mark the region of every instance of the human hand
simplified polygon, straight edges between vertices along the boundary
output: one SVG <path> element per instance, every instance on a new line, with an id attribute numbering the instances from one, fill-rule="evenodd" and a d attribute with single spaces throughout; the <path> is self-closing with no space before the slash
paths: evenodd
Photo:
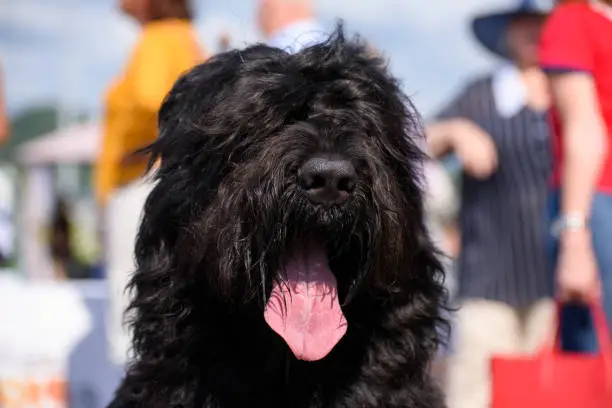
<path id="1" fill-rule="evenodd" d="M 560 249 L 556 273 L 556 279 L 559 291 L 558 295 L 561 301 L 569 302 L 567 301 L 591 302 L 600 299 L 600 283 L 596 259 L 594 253 L 592 246 L 592 240 L 590 232 L 586 230 L 568 230 L 564 231 L 560 241 Z"/>
<path id="2" fill-rule="evenodd" d="M 472 121 L 459 119 L 453 128 L 452 137 L 452 143 L 453 149 L 458 158 L 462 163 L 466 172 L 472 176 L 479 179 L 486 179 L 494 172 L 498 164 L 498 157 L 495 145 L 490 135 Z"/>

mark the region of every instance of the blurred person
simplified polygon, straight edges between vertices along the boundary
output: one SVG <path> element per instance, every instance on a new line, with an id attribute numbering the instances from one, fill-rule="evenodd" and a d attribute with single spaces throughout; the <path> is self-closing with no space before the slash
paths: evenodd
<path id="1" fill-rule="evenodd" d="M 50 252 L 53 263 L 55 279 L 63 279 L 67 277 L 67 266 L 70 256 L 70 243 L 69 241 L 70 225 L 66 203 L 61 199 L 56 202 L 54 213 L 51 220 L 50 231 Z"/>
<path id="2" fill-rule="evenodd" d="M 230 34 L 227 32 L 222 32 L 218 39 L 217 44 L 217 52 L 219 53 L 227 51 L 231 48 L 232 39 Z"/>
<path id="3" fill-rule="evenodd" d="M 303 48 L 323 41 L 327 39 L 327 35 L 325 31 L 317 21 L 315 14 L 314 5 L 312 0 L 259 0 L 258 7 L 258 25 L 268 44 L 272 46 L 286 50 L 290 52 L 296 52 Z"/>
<path id="4" fill-rule="evenodd" d="M 548 11 L 531 2 L 524 1 L 514 10 L 478 16 L 471 25 L 478 41 L 494 54 L 504 59 L 505 63 L 493 73 L 470 82 L 426 128 L 431 156 L 441 158 L 453 153 L 460 162 L 462 170 L 459 223 L 461 248 L 458 259 L 457 296 L 460 307 L 455 317 L 456 328 L 448 371 L 448 404 L 450 408 L 486 408 L 490 403 L 489 360 L 495 354 L 534 352 L 549 334 L 553 321 L 552 284 L 547 273 L 542 217 L 546 204 L 550 165 L 549 132 L 546 116 L 550 101 L 545 75 L 538 66 L 538 45 L 540 30 Z"/>
<path id="5" fill-rule="evenodd" d="M 95 179 L 95 188 L 98 202 L 103 210 L 105 221 L 105 263 L 110 285 L 109 335 L 113 360 L 120 364 L 126 361 L 129 344 L 129 336 L 123 325 L 125 309 L 128 303 L 125 287 L 134 268 L 133 254 L 138 225 L 145 200 L 152 186 L 142 180 L 149 157 L 133 154 L 157 139 L 157 113 L 164 98 L 180 75 L 202 60 L 207 56 L 198 43 L 195 30 L 192 24 L 192 13 L 188 0 L 120 0 L 120 6 L 122 11 L 137 22 L 142 27 L 140 37 L 123 71 L 110 88 L 106 96 L 104 120 L 104 132 L 101 152 L 98 158 Z"/>
<path id="6" fill-rule="evenodd" d="M 192 15 L 187 0 L 120 0 L 121 10 L 135 20 L 142 28 L 141 35 L 126 67 L 110 88 L 106 96 L 105 127 L 102 150 L 98 159 L 95 183 L 97 198 L 100 204 L 106 205 L 115 190 L 140 178 L 145 171 L 147 158 L 142 156 L 133 156 L 134 152 L 154 141 L 157 136 L 156 122 L 157 112 L 163 99 L 180 75 L 205 57 L 197 41 L 196 34 L 191 22 Z"/>
<path id="7" fill-rule="evenodd" d="M 70 279 L 79 279 L 91 277 L 91 268 L 79 261 L 75 256 L 72 244 L 74 232 L 70 214 L 70 210 L 65 200 L 60 198 L 56 203 L 50 226 L 50 238 L 49 247 L 54 269 L 54 275 L 57 280 Z"/>
<path id="8" fill-rule="evenodd" d="M 549 75 L 553 98 L 552 118 L 554 138 L 554 158 L 553 191 L 549 207 L 550 222 L 551 252 L 560 299 L 569 302 L 562 310 L 562 343 L 565 350 L 589 352 L 598 350 L 589 309 L 583 304 L 603 298 L 603 304 L 608 320 L 612 323 L 612 252 L 609 247 L 612 242 L 612 159 L 609 154 L 612 135 L 612 0 L 562 2 L 551 15 L 544 29 L 541 45 L 541 64 Z"/>

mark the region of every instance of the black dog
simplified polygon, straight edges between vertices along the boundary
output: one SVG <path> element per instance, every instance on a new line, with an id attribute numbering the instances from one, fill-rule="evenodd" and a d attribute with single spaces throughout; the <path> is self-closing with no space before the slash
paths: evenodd
<path id="1" fill-rule="evenodd" d="M 326 42 L 292 55 L 264 45 L 223 53 L 185 74 L 175 85 L 159 112 L 160 138 L 151 148 L 153 160 L 160 159 L 156 186 L 148 198 L 136 247 L 137 269 L 132 282 L 134 297 L 132 306 L 135 359 L 111 406 L 143 408 L 409 407 L 414 408 L 443 407 L 442 397 L 427 372 L 439 340 L 440 308 L 445 299 L 440 264 L 424 227 L 422 183 L 422 154 L 414 140 L 422 133 L 420 118 L 379 59 L 357 39 L 348 41 L 340 29 Z"/>

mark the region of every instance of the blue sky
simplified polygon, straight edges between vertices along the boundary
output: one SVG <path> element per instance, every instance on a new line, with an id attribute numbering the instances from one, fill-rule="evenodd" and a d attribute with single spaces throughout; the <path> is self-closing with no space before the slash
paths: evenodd
<path id="1" fill-rule="evenodd" d="M 115 0 L 0 0 L 0 60 L 4 69 L 9 113 L 14 114 L 32 105 L 56 101 L 69 109 L 87 112 L 95 117 L 100 115 L 101 97 L 112 78 L 119 72 L 137 35 L 137 29 L 130 21 L 118 13 Z M 336 18 L 344 18 L 348 31 L 359 32 L 390 57 L 394 73 L 401 78 L 406 92 L 415 99 L 417 106 L 426 114 L 433 111 L 460 86 L 461 80 L 467 76 L 484 71 L 498 63 L 475 43 L 469 30 L 468 19 L 476 13 L 516 4 L 511 0 L 318 0 L 317 5 L 318 15 L 326 27 L 331 27 Z M 213 50 L 220 32 L 228 30 L 236 44 L 240 45 L 260 39 L 253 21 L 256 0 L 196 0 L 198 33 L 203 43 Z"/>

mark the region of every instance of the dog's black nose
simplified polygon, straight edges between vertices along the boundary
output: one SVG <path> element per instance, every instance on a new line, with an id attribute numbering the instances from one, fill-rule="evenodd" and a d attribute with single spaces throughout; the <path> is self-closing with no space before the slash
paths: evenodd
<path id="1" fill-rule="evenodd" d="M 354 190 L 357 180 L 357 173 L 352 163 L 348 160 L 335 156 L 316 156 L 306 161 L 298 171 L 298 177 L 300 185 L 313 203 L 329 205 L 336 204 L 341 204 L 347 201 L 351 192 Z"/>

